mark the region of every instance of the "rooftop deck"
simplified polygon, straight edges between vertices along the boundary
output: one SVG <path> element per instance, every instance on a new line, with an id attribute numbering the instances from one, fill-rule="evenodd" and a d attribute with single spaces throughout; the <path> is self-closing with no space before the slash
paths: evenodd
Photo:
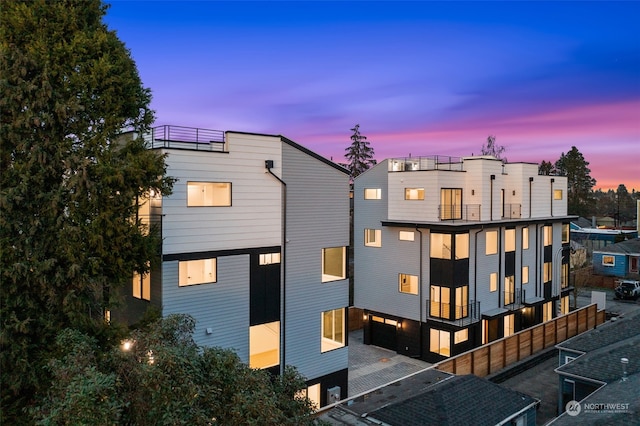
<path id="1" fill-rule="evenodd" d="M 463 162 L 460 157 L 440 156 L 426 156 L 424 157 L 415 157 L 393 158 L 389 159 L 388 165 L 389 163 L 388 172 L 405 172 L 416 171 L 437 170 L 460 171 L 464 171 Z"/>
<path id="2" fill-rule="evenodd" d="M 220 152 L 227 152 L 227 148 L 225 138 L 225 132 L 221 130 L 204 129 L 198 128 L 168 125 L 153 127 L 150 132 L 141 135 L 149 148 L 164 148 L 194 150 Z"/>

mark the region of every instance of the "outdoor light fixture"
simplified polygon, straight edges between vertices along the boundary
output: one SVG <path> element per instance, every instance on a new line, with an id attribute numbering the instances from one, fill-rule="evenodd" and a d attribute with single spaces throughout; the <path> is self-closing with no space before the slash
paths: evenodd
<path id="1" fill-rule="evenodd" d="M 124 340 L 121 345 L 122 350 L 124 351 L 128 351 L 132 348 L 133 344 L 134 343 L 130 340 Z"/>

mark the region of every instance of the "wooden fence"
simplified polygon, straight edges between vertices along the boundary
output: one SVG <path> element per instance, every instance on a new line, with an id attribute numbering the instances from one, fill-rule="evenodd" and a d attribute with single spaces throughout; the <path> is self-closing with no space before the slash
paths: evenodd
<path id="1" fill-rule="evenodd" d="M 456 356 L 436 364 L 436 369 L 455 374 L 473 374 L 480 377 L 484 377 L 494 373 L 514 363 L 561 342 L 585 331 L 592 329 L 605 322 L 605 310 L 597 311 L 597 306 L 592 304 L 546 322 Z"/>

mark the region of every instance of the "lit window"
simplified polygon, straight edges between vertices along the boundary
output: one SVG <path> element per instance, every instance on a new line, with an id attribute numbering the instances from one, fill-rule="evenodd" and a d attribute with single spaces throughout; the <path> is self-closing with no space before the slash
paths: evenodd
<path id="1" fill-rule="evenodd" d="M 150 274 L 148 273 L 141 275 L 134 271 L 133 280 L 133 288 L 132 286 L 133 294 L 132 292 L 134 298 L 150 301 Z"/>
<path id="2" fill-rule="evenodd" d="M 458 344 L 464 342 L 468 340 L 468 329 L 465 329 L 457 331 L 454 334 L 454 344 Z"/>
<path id="3" fill-rule="evenodd" d="M 456 246 L 455 249 L 455 260 L 461 259 L 465 259 L 469 257 L 469 234 L 465 233 L 466 234 L 456 234 L 455 237 Z"/>
<path id="4" fill-rule="evenodd" d="M 569 265 L 568 263 L 564 263 L 562 264 L 561 265 L 561 288 L 567 288 L 569 284 Z"/>
<path id="5" fill-rule="evenodd" d="M 440 219 L 445 220 L 458 219 L 462 219 L 462 189 L 457 188 L 451 189 L 442 188 L 441 191 Z"/>
<path id="6" fill-rule="evenodd" d="M 231 182 L 187 182 L 187 206 L 191 207 L 206 206 L 219 206 L 217 207 L 231 206 Z"/>
<path id="7" fill-rule="evenodd" d="M 543 268 L 543 282 L 548 282 L 552 281 L 553 276 L 552 273 L 552 262 L 545 262 Z"/>
<path id="8" fill-rule="evenodd" d="M 377 229 L 364 229 L 364 245 L 371 247 L 381 247 L 381 230 Z"/>
<path id="9" fill-rule="evenodd" d="M 602 265 L 607 266 L 615 266 L 615 257 L 610 255 L 603 255 L 602 260 Z"/>
<path id="10" fill-rule="evenodd" d="M 543 236 L 544 246 L 548 246 L 552 245 L 553 239 L 553 230 L 552 226 L 548 225 L 550 226 L 544 226 L 543 229 Z"/>
<path id="11" fill-rule="evenodd" d="M 505 277 L 504 300 L 504 305 L 509 305 L 514 303 L 515 289 L 515 281 L 514 276 L 507 276 Z"/>
<path id="12" fill-rule="evenodd" d="M 343 308 L 322 312 L 321 317 L 322 325 L 321 352 L 324 352 L 343 347 L 345 346 L 345 332 L 344 309 Z"/>
<path id="13" fill-rule="evenodd" d="M 504 337 L 507 337 L 513 334 L 514 334 L 514 314 L 509 314 L 511 315 L 506 315 L 504 318 Z"/>
<path id="14" fill-rule="evenodd" d="M 322 282 L 327 282 L 341 280 L 346 278 L 346 247 L 334 247 L 332 248 L 326 248 L 322 249 Z"/>
<path id="15" fill-rule="evenodd" d="M 451 302 L 450 293 L 450 288 L 431 285 L 430 288 L 430 315 L 434 317 L 445 318 L 450 318 L 450 300 Z"/>
<path id="16" fill-rule="evenodd" d="M 522 269 L 522 284 L 527 284 L 529 281 L 529 266 L 523 266 Z"/>
<path id="17" fill-rule="evenodd" d="M 364 199 L 369 200 L 377 200 L 381 199 L 381 189 L 379 188 L 365 188 L 364 191 Z"/>
<path id="18" fill-rule="evenodd" d="M 424 188 L 405 188 L 405 200 L 424 200 Z"/>
<path id="19" fill-rule="evenodd" d="M 489 283 L 490 291 L 491 292 L 497 291 L 497 273 L 490 273 L 489 279 Z"/>
<path id="20" fill-rule="evenodd" d="M 310 386 L 305 389 L 300 390 L 296 395 L 296 399 L 301 399 L 308 398 L 312 405 L 312 409 L 316 410 L 320 408 L 320 400 L 321 386 L 320 382 Z"/>
<path id="21" fill-rule="evenodd" d="M 402 293 L 414 294 L 418 295 L 418 276 L 414 275 L 403 274 L 399 274 L 399 291 Z"/>
<path id="22" fill-rule="evenodd" d="M 497 254 L 498 247 L 497 238 L 497 231 L 487 231 L 486 234 L 486 250 L 485 254 L 490 255 Z"/>
<path id="23" fill-rule="evenodd" d="M 557 190 L 554 190 L 553 195 L 554 200 L 562 200 L 563 195 L 563 191 L 559 189 L 555 189 Z"/>
<path id="24" fill-rule="evenodd" d="M 561 312 L 564 316 L 565 315 L 569 313 L 569 296 L 566 296 L 561 298 Z"/>
<path id="25" fill-rule="evenodd" d="M 260 254 L 259 257 L 259 265 L 266 265 L 277 264 L 281 263 L 281 255 L 278 251 L 273 253 L 268 253 Z"/>
<path id="26" fill-rule="evenodd" d="M 468 286 L 462 286 L 455 289 L 456 304 L 455 311 L 455 319 L 459 319 L 464 318 L 468 316 Z"/>
<path id="27" fill-rule="evenodd" d="M 430 233 L 430 255 L 432 258 L 447 259 L 451 259 L 451 234 Z"/>
<path id="28" fill-rule="evenodd" d="M 543 304 L 543 322 L 550 321 L 553 317 L 553 301 Z"/>
<path id="29" fill-rule="evenodd" d="M 399 231 L 399 240 L 404 241 L 414 241 L 415 238 L 414 234 L 416 234 L 414 232 L 406 231 Z"/>
<path id="30" fill-rule="evenodd" d="M 570 241 L 570 225 L 568 224 L 563 224 L 562 227 L 562 243 L 569 243 Z"/>
<path id="31" fill-rule="evenodd" d="M 529 229 L 528 227 L 524 227 L 522 230 L 522 248 L 526 250 L 527 249 L 529 249 Z"/>
<path id="32" fill-rule="evenodd" d="M 216 258 L 212 258 L 208 259 L 204 259 L 184 261 L 179 261 L 179 286 L 186 286 L 205 283 L 215 283 L 217 279 L 216 274 L 217 262 Z"/>
<path id="33" fill-rule="evenodd" d="M 266 368 L 279 365 L 280 331 L 280 321 L 257 325 L 250 327 L 250 359 L 249 364 L 251 368 Z"/>
<path id="34" fill-rule="evenodd" d="M 515 229 L 506 229 L 505 232 L 505 252 L 510 252 L 515 251 L 516 247 L 516 236 Z"/>
<path id="35" fill-rule="evenodd" d="M 442 330 L 430 329 L 430 351 L 445 356 L 450 356 L 450 332 Z"/>

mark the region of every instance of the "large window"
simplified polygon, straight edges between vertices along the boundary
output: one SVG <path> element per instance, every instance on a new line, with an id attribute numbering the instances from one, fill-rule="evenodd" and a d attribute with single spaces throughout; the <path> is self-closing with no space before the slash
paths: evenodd
<path id="1" fill-rule="evenodd" d="M 504 337 L 507 337 L 513 334 L 514 334 L 514 321 L 515 317 L 514 313 L 509 315 L 504 316 Z"/>
<path id="2" fill-rule="evenodd" d="M 405 293 L 417 295 L 418 293 L 418 276 L 414 275 L 403 274 L 399 274 L 399 290 L 401 293 Z"/>
<path id="3" fill-rule="evenodd" d="M 454 334 L 454 344 L 457 344 L 462 343 L 468 340 L 468 329 L 465 329 L 457 331 Z"/>
<path id="4" fill-rule="evenodd" d="M 569 285 L 569 265 L 568 263 L 564 263 L 562 264 L 561 265 L 561 288 L 567 288 Z"/>
<path id="5" fill-rule="evenodd" d="M 561 313 L 564 315 L 568 314 L 570 310 L 569 305 L 569 296 L 565 296 L 561 298 Z"/>
<path id="6" fill-rule="evenodd" d="M 364 229 L 364 245 L 371 247 L 381 247 L 381 230 L 377 229 Z"/>
<path id="7" fill-rule="evenodd" d="M 187 206 L 191 207 L 206 206 L 231 206 L 231 182 L 187 182 Z"/>
<path id="8" fill-rule="evenodd" d="M 321 331 L 322 335 L 321 342 L 321 352 L 325 352 L 345 346 L 345 331 L 344 308 L 322 312 L 321 317 Z"/>
<path id="9" fill-rule="evenodd" d="M 486 249 L 485 253 L 486 255 L 490 255 L 497 254 L 498 248 L 498 246 L 497 231 L 487 231 L 486 234 Z"/>
<path id="10" fill-rule="evenodd" d="M 544 303 L 543 306 L 543 322 L 549 321 L 549 320 L 553 319 L 553 303 L 551 300 L 550 302 Z"/>
<path id="11" fill-rule="evenodd" d="M 506 229 L 505 232 L 505 252 L 511 252 L 515 251 L 516 247 L 516 236 L 515 229 Z"/>
<path id="12" fill-rule="evenodd" d="M 250 359 L 249 364 L 251 368 L 268 368 L 279 364 L 280 332 L 280 321 L 257 325 L 250 327 Z"/>
<path id="13" fill-rule="evenodd" d="M 322 249 L 322 282 L 327 282 L 345 279 L 346 277 L 346 247 L 334 247 L 332 248 L 326 248 Z"/>
<path id="14" fill-rule="evenodd" d="M 513 275 L 509 276 L 505 276 L 504 300 L 504 305 L 509 305 L 514 303 L 515 291 L 515 279 Z"/>
<path id="15" fill-rule="evenodd" d="M 430 329 L 430 351 L 445 356 L 450 356 L 450 344 L 451 346 L 450 337 L 450 332 L 442 330 Z"/>
<path id="16" fill-rule="evenodd" d="M 443 259 L 451 259 L 451 252 L 452 248 L 451 241 L 451 234 L 430 233 L 430 257 L 434 258 Z"/>
<path id="17" fill-rule="evenodd" d="M 441 207 L 440 218 L 443 220 L 458 219 L 462 219 L 462 189 L 458 188 L 443 188 L 441 191 L 441 196 L 440 209 Z"/>
<path id="18" fill-rule="evenodd" d="M 529 249 L 529 229 L 528 227 L 524 227 L 523 229 L 522 227 L 522 248 L 526 250 L 527 249 Z"/>
<path id="19" fill-rule="evenodd" d="M 523 266 L 522 269 L 522 284 L 527 284 L 529 281 L 529 266 Z"/>
<path id="20" fill-rule="evenodd" d="M 568 224 L 563 224 L 562 227 L 562 243 L 569 243 L 570 241 L 570 225 Z"/>
<path id="21" fill-rule="evenodd" d="M 552 281 L 553 278 L 552 271 L 553 273 L 552 262 L 545 262 L 543 266 L 543 282 L 548 282 Z"/>
<path id="22" fill-rule="evenodd" d="M 461 259 L 465 259 L 469 257 L 469 233 L 463 234 L 456 234 L 455 237 L 456 246 L 455 247 L 455 260 Z"/>
<path id="23" fill-rule="evenodd" d="M 553 227 L 549 225 L 543 227 L 543 240 L 544 246 L 548 246 L 552 245 L 553 241 Z"/>
<path id="24" fill-rule="evenodd" d="M 148 273 L 141 275 L 135 272 L 134 271 L 132 286 L 132 293 L 134 298 L 150 301 L 150 274 Z"/>
<path id="25" fill-rule="evenodd" d="M 414 241 L 415 237 L 415 233 L 412 231 L 399 231 L 399 240 L 404 241 Z"/>
<path id="26" fill-rule="evenodd" d="M 450 288 L 432 285 L 430 287 L 430 315 L 434 317 L 446 318 L 450 318 L 450 311 L 451 297 Z"/>
<path id="27" fill-rule="evenodd" d="M 424 200 L 424 188 L 405 188 L 405 200 Z"/>
<path id="28" fill-rule="evenodd" d="M 494 292 L 497 291 L 497 286 L 498 278 L 497 273 L 490 273 L 489 278 L 489 286 L 490 292 Z"/>
<path id="29" fill-rule="evenodd" d="M 462 286 L 455 289 L 456 300 L 455 313 L 455 319 L 459 319 L 464 318 L 468 316 L 468 308 L 469 304 L 468 297 L 468 286 Z"/>
<path id="30" fill-rule="evenodd" d="M 217 258 L 210 258 L 208 259 L 204 259 L 184 261 L 179 261 L 179 286 L 186 286 L 205 283 L 215 283 L 217 279 Z"/>
<path id="31" fill-rule="evenodd" d="M 364 191 L 364 199 L 367 200 L 377 200 L 381 199 L 381 189 L 379 188 L 365 188 Z"/>

